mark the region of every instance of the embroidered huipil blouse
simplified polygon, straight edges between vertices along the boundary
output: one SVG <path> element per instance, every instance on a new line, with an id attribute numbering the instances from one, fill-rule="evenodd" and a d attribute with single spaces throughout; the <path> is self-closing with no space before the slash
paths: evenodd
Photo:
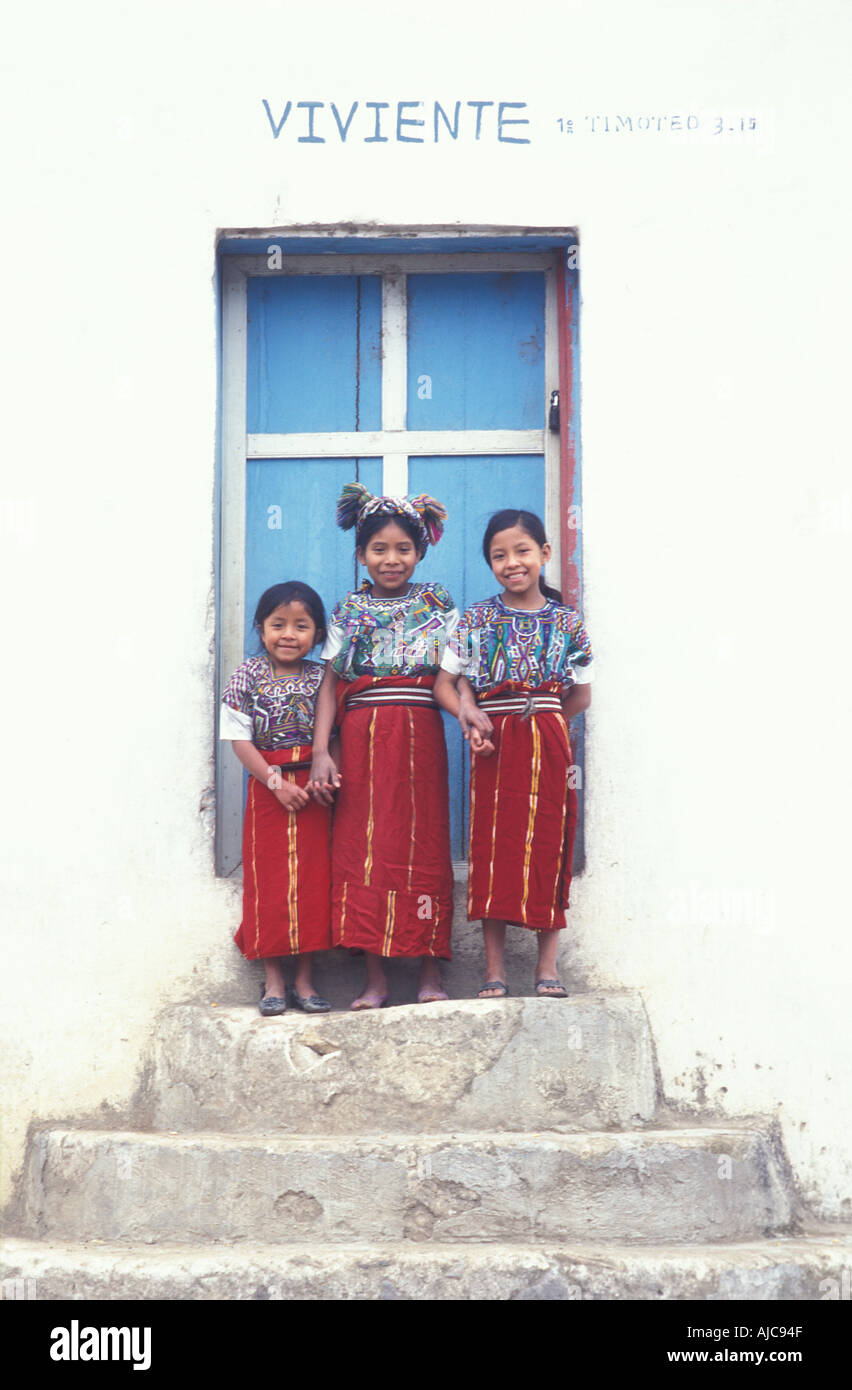
<path id="1" fill-rule="evenodd" d="M 447 590 L 437 583 L 412 583 L 405 595 L 377 598 L 370 593 L 370 581 L 366 580 L 360 590 L 351 592 L 335 606 L 330 618 L 327 639 L 321 653 L 341 678 L 350 682 L 365 674 L 379 677 L 412 676 L 438 671 L 448 641 L 458 626 L 459 615 Z"/>
<path id="2" fill-rule="evenodd" d="M 507 681 L 534 688 L 554 683 L 558 689 L 566 691 L 576 684 L 592 682 L 592 654 L 590 642 L 579 613 L 548 598 L 541 608 L 533 611 L 510 608 L 499 595 L 471 606 L 464 613 L 442 659 L 442 667 L 452 674 L 465 675 L 478 695 L 484 693 Z"/>
<path id="3" fill-rule="evenodd" d="M 276 676 L 268 655 L 264 652 L 243 662 L 233 674 L 223 693 L 220 717 L 220 740 L 251 740 L 258 748 L 272 750 L 310 744 L 313 737 L 316 696 L 325 669 L 321 662 L 304 660 L 300 674 Z"/>

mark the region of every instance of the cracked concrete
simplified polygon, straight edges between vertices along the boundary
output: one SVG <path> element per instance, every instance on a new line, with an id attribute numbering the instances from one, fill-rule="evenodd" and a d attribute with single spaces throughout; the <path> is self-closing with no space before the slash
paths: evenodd
<path id="1" fill-rule="evenodd" d="M 165 1012 L 158 1029 L 153 1058 L 134 1121 L 163 1129 L 281 1130 L 285 1132 L 362 1133 L 376 1130 L 417 1131 L 503 1127 L 512 1130 L 547 1128 L 607 1129 L 651 1121 L 657 1105 L 651 1035 L 640 998 L 628 992 L 576 996 L 556 1006 L 549 1000 L 458 1001 L 352 1015 L 331 1014 L 320 1019 L 291 1014 L 275 1019 L 261 1019 L 254 1010 L 182 1005 Z"/>
<path id="2" fill-rule="evenodd" d="M 204 1249 L 196 1246 L 159 1247 L 58 1243 L 49 1246 L 8 1237 L 3 1244 L 2 1278 L 35 1278 L 38 1300 L 58 1299 L 346 1301 L 351 1300 L 492 1300 L 499 1301 L 580 1300 L 821 1300 L 829 1284 L 847 1288 L 852 1280 L 852 1226 L 802 1236 L 719 1246 L 592 1247 L 562 1242 L 556 1245 L 493 1244 L 464 1246 L 421 1242 L 400 1246 L 356 1245 L 318 1248 L 314 1245 L 271 1246 L 255 1243 Z"/>
<path id="3" fill-rule="evenodd" d="M 8 1268 L 40 1281 L 39 1297 L 135 1297 L 144 1275 L 164 1298 L 490 1298 L 529 1301 L 598 1298 L 818 1298 L 821 1279 L 850 1255 L 840 1240 L 831 1265 L 831 1241 L 788 1240 L 781 1255 L 778 1238 L 796 1232 L 800 1218 L 779 1126 L 759 1117 L 701 1127 L 661 1101 L 655 1052 L 642 1000 L 630 991 L 612 991 L 548 1000 L 457 1001 L 362 1014 L 261 1019 L 255 1010 L 179 1004 L 163 1014 L 126 1129 L 55 1127 L 33 1132 Z M 107 1242 L 112 1252 L 109 1267 L 100 1256 Z"/>
<path id="4" fill-rule="evenodd" d="M 44 1135 L 48 1158 L 19 1232 L 47 1237 L 165 1242 L 256 1240 L 286 1244 L 311 1239 L 326 1242 L 429 1240 L 466 1242 L 557 1239 L 626 1242 L 739 1240 L 791 1228 L 795 1216 L 771 1149 L 759 1130 L 693 1130 L 620 1133 L 462 1133 L 428 1136 L 290 1137 L 54 1131 Z M 724 1158 L 726 1176 L 720 1178 L 719 1159 Z"/>

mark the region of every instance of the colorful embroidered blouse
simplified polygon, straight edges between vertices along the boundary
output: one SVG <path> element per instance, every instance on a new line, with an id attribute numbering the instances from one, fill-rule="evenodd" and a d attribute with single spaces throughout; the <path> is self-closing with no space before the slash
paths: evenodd
<path id="1" fill-rule="evenodd" d="M 317 692 L 324 673 L 322 662 L 304 660 L 300 674 L 295 676 L 275 676 L 268 654 L 264 652 L 243 662 L 233 674 L 223 693 L 220 723 L 220 739 L 250 740 L 259 748 L 270 750 L 312 743 Z"/>
<path id="2" fill-rule="evenodd" d="M 592 654 L 589 639 L 579 615 L 575 610 L 548 599 L 542 608 L 532 611 L 509 608 L 499 595 L 471 606 L 463 613 L 455 634 L 444 654 L 442 666 L 452 674 L 464 674 L 477 693 L 483 693 L 507 681 L 535 687 L 554 681 L 565 690 L 578 683 L 589 683 L 592 679 Z"/>
<path id="3" fill-rule="evenodd" d="M 344 680 L 353 681 L 363 675 L 386 676 L 411 676 L 438 670 L 448 640 L 457 627 L 459 615 L 447 590 L 437 583 L 411 583 L 407 595 L 376 599 L 370 592 L 371 583 L 366 579 L 360 590 L 351 592 L 335 606 L 329 622 L 328 635 L 322 654 Z"/>

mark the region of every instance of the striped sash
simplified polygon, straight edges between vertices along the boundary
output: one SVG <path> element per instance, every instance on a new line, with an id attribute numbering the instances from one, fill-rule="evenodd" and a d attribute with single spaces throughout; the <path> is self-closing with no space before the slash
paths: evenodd
<path id="1" fill-rule="evenodd" d="M 364 707 L 389 706 L 419 706 L 436 709 L 438 708 L 429 687 L 413 687 L 408 689 L 387 687 L 375 687 L 348 698 L 345 705 L 348 710 Z"/>
<path id="2" fill-rule="evenodd" d="M 528 720 L 532 714 L 543 712 L 562 712 L 562 704 L 557 696 L 542 696 L 504 695 L 506 696 L 486 697 L 479 702 L 479 708 L 489 714 L 518 714 L 522 720 Z"/>

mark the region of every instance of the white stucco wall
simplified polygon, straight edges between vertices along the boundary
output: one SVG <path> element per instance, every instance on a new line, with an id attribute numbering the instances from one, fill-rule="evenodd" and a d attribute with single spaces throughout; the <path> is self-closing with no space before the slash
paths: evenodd
<path id="1" fill-rule="evenodd" d="M 525 4 L 514 17 L 486 5 L 350 6 L 335 0 L 309 19 L 280 4 L 88 4 L 18 13 L 16 70 L 7 82 L 2 365 L 11 403 L 4 430 L 0 565 L 5 605 L 3 904 L 4 1196 L 9 1190 L 30 1119 L 88 1113 L 126 1101 L 154 1017 L 165 1002 L 217 981 L 231 968 L 236 887 L 213 878 L 211 820 L 199 807 L 212 778 L 213 510 L 216 402 L 214 241 L 217 229 L 346 222 L 576 226 L 581 230 L 585 606 L 600 665 L 588 737 L 588 871 L 578 887 L 565 956 L 580 984 L 639 987 L 649 1008 L 667 1097 L 701 1113 L 778 1115 L 801 1189 L 823 1215 L 849 1215 L 852 1192 L 846 805 L 850 786 L 849 653 L 844 623 L 852 517 L 847 455 L 849 282 L 848 7 L 840 3 Z M 530 146 L 461 139 L 454 145 L 300 144 L 272 136 L 261 101 L 508 100 L 529 103 Z M 701 115 L 699 135 L 589 131 L 588 113 Z M 709 135 L 715 113 L 759 118 L 755 137 Z M 557 117 L 578 121 L 573 136 L 558 133 Z"/>

